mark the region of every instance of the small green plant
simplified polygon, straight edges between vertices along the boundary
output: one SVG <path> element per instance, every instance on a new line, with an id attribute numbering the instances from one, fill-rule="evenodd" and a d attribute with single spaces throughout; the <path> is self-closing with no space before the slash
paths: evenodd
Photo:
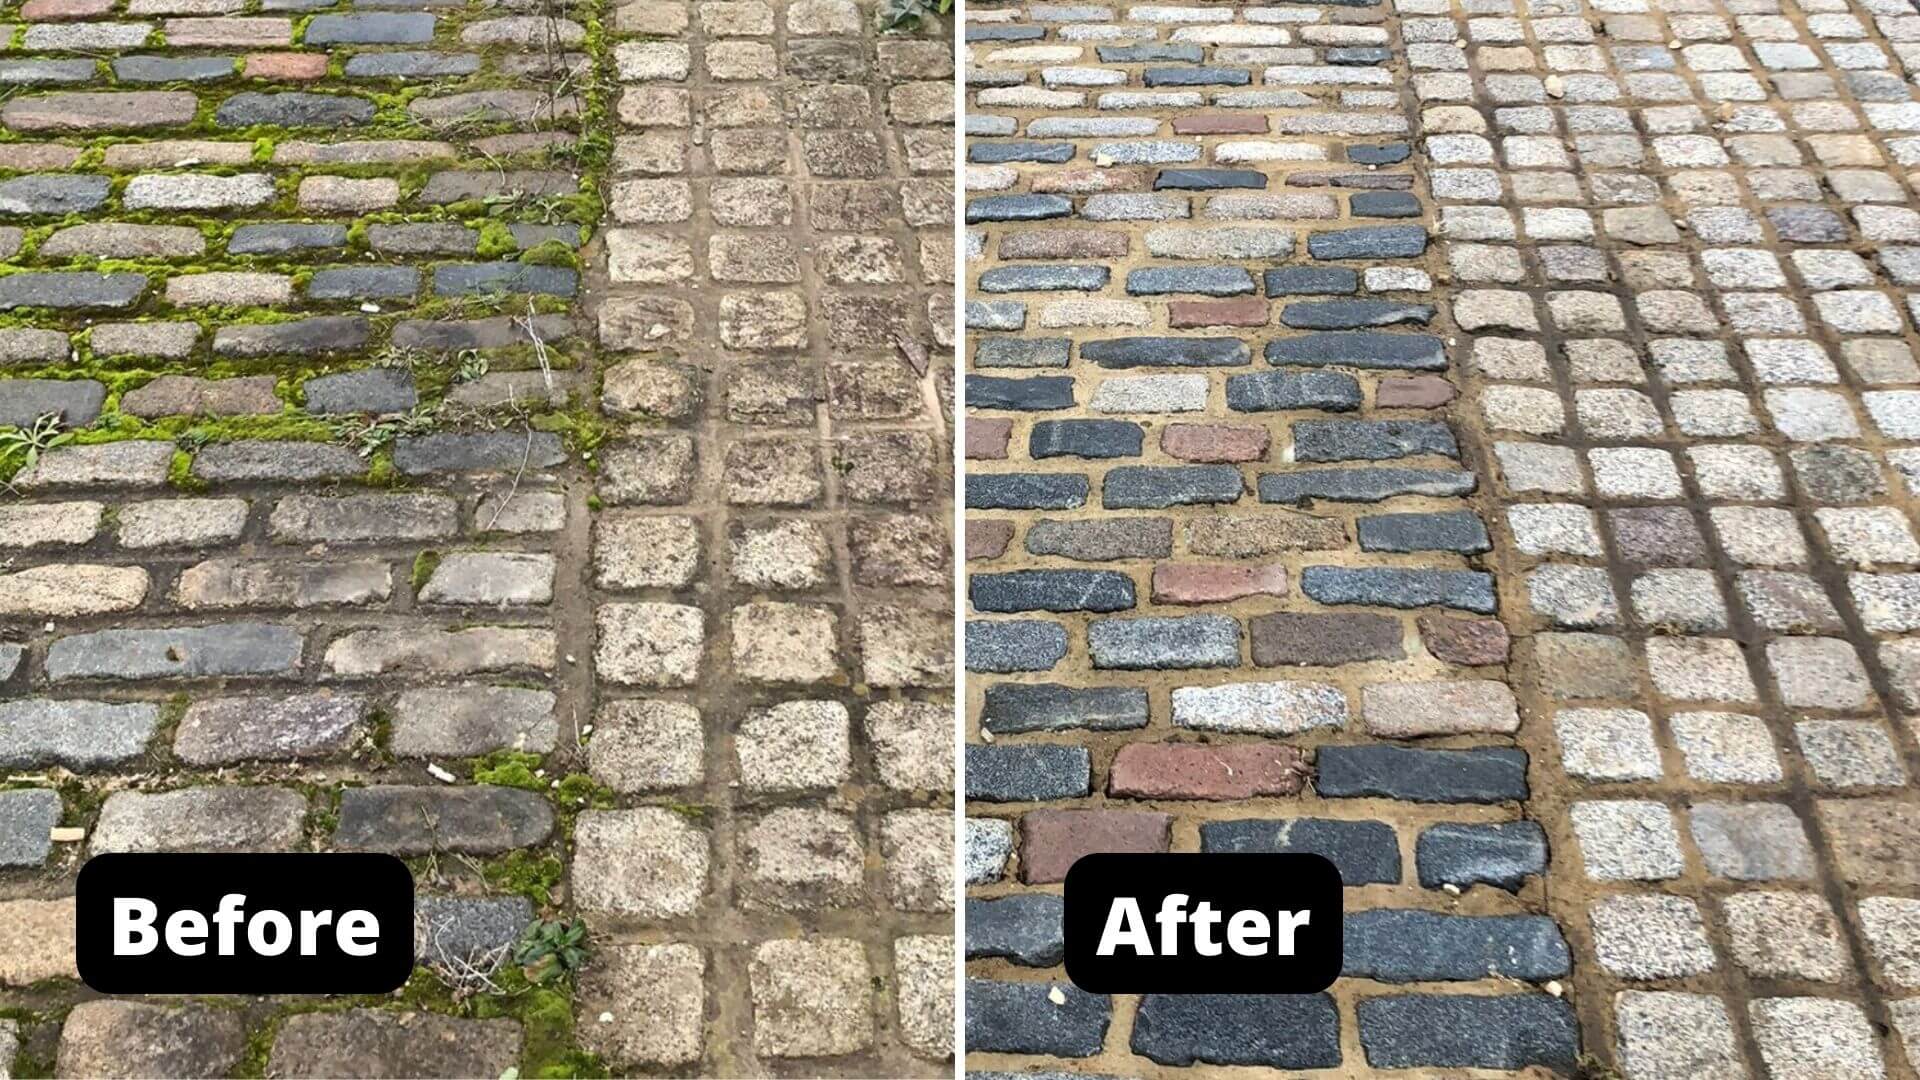
<path id="1" fill-rule="evenodd" d="M 459 355 L 459 366 L 452 380 L 457 384 L 464 384 L 476 382 L 487 374 L 489 369 L 489 359 L 476 350 L 463 350 Z"/>
<path id="2" fill-rule="evenodd" d="M 360 420 L 347 421 L 337 428 L 339 436 L 356 447 L 361 458 L 370 458 L 400 437 L 422 435 L 434 430 L 438 422 L 438 405 L 416 407 L 406 414 L 368 421 Z"/>
<path id="3" fill-rule="evenodd" d="M 75 434 L 65 429 L 59 414 L 48 413 L 42 415 L 29 427 L 0 430 L 0 466 L 7 467 L 17 466 L 21 470 L 31 468 L 43 453 L 71 441 Z"/>
<path id="4" fill-rule="evenodd" d="M 919 28 L 924 21 L 949 14 L 952 9 L 952 0 L 885 0 L 877 14 L 882 32 L 910 32 Z"/>
<path id="5" fill-rule="evenodd" d="M 537 985 L 549 985 L 565 976 L 573 975 L 581 969 L 587 957 L 586 924 L 579 920 L 539 920 L 530 926 L 516 948 L 513 959 L 522 967 L 527 979 Z"/>

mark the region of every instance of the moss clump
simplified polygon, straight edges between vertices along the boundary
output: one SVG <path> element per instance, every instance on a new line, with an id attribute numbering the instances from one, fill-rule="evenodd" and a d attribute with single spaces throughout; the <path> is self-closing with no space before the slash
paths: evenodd
<path id="1" fill-rule="evenodd" d="M 168 480 L 169 485 L 182 492 L 199 492 L 207 489 L 208 483 L 192 475 L 192 455 L 183 450 L 176 449 L 172 456 L 169 467 Z"/>
<path id="2" fill-rule="evenodd" d="M 476 252 L 479 257 L 489 259 L 502 257 L 517 250 L 519 246 L 507 224 L 496 220 L 489 220 L 480 226 Z"/>
<path id="3" fill-rule="evenodd" d="M 546 908 L 552 905 L 552 890 L 564 878 L 564 867 L 558 855 L 534 853 L 523 849 L 510 852 L 484 865 L 484 875 L 489 885 L 495 889 L 528 897 L 537 907 Z"/>
<path id="4" fill-rule="evenodd" d="M 410 579 L 412 587 L 417 596 L 432 577 L 443 557 L 440 552 L 432 550 L 424 550 L 416 558 L 413 565 Z"/>
<path id="5" fill-rule="evenodd" d="M 572 269 L 579 269 L 579 259 L 573 248 L 558 240 L 547 240 L 520 254 L 518 261 L 524 264 L 564 267 Z"/>
<path id="6" fill-rule="evenodd" d="M 617 804 L 613 790 L 587 774 L 573 773 L 561 779 L 555 789 L 556 799 L 566 811 L 576 811 L 580 809 L 611 809 Z"/>
<path id="7" fill-rule="evenodd" d="M 475 760 L 471 775 L 475 783 L 518 788 L 525 790 L 544 791 L 548 781 L 536 775 L 544 759 L 539 755 L 517 751 L 503 750 Z"/>
<path id="8" fill-rule="evenodd" d="M 86 827 L 97 815 L 106 797 L 105 791 L 90 787 L 77 778 L 71 777 L 57 784 L 63 808 L 61 822 L 66 825 Z"/>

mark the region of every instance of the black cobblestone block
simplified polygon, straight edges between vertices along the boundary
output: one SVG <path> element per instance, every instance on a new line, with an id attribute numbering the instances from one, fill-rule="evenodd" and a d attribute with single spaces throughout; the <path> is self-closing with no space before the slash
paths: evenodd
<path id="1" fill-rule="evenodd" d="M 975 141 L 969 146 L 968 157 L 969 162 L 990 164 L 1014 162 L 1062 163 L 1071 160 L 1075 152 L 1074 144 L 1065 142 L 1043 142 L 1023 140 Z"/>
<path id="2" fill-rule="evenodd" d="M 1377 226 L 1318 231 L 1309 236 L 1308 249 L 1312 258 L 1326 260 L 1415 258 L 1424 253 L 1428 240 L 1427 230 L 1422 226 L 1407 225 L 1403 226 Z"/>
<path id="3" fill-rule="evenodd" d="M 1419 216 L 1422 211 L 1419 199 L 1411 193 L 1387 191 L 1358 192 L 1350 198 L 1350 212 L 1357 217 L 1384 218 L 1406 218 Z"/>
<path id="4" fill-rule="evenodd" d="M 1090 490 L 1090 482 L 1086 476 L 1077 474 L 971 474 L 966 476 L 966 504 L 968 509 L 1072 509 L 1084 505 Z"/>
<path id="5" fill-rule="evenodd" d="M 1410 156 L 1411 148 L 1408 143 L 1397 143 L 1350 145 L 1347 149 L 1347 157 L 1349 161 L 1357 164 L 1378 165 L 1395 164 L 1405 160 Z"/>
<path id="6" fill-rule="evenodd" d="M 227 244 L 229 254 L 276 255 L 331 248 L 344 248 L 348 239 L 347 226 L 338 224 L 271 223 L 243 225 L 235 229 Z"/>
<path id="7" fill-rule="evenodd" d="M 1102 63 L 1124 64 L 1169 61 L 1197 63 L 1204 57 L 1202 47 L 1198 45 L 1166 43 L 1145 43 L 1136 45 L 1101 45 L 1096 47 L 1097 54 Z"/>
<path id="8" fill-rule="evenodd" d="M 1044 376 L 1029 378 L 1009 378 L 993 376 L 967 375 L 965 387 L 968 408 L 1028 411 L 1045 411 L 1070 408 L 1074 405 L 1074 379 L 1064 376 Z"/>
<path id="9" fill-rule="evenodd" d="M 1282 473 L 1264 473 L 1258 477 L 1258 492 L 1263 503 L 1304 504 L 1316 499 L 1344 502 L 1378 502 L 1397 495 L 1414 494 L 1441 497 L 1467 494 L 1475 490 L 1477 482 L 1473 473 L 1460 470 L 1388 468 L 1309 469 Z"/>
<path id="10" fill-rule="evenodd" d="M 1264 275 L 1264 286 L 1267 297 L 1297 295 L 1348 295 L 1357 292 L 1359 285 L 1358 271 L 1343 267 L 1295 266 L 1267 270 Z"/>
<path id="11" fill-rule="evenodd" d="M 1124 369 L 1148 366 L 1159 367 L 1206 367 L 1239 366 L 1249 362 L 1250 356 L 1247 343 L 1234 338 L 1183 337 L 1123 337 L 1082 343 L 1080 350 L 1082 358 L 1107 369 Z"/>
<path id="12" fill-rule="evenodd" d="M 1067 569 L 1046 569 L 972 574 L 969 579 L 969 598 L 974 608 L 980 612 L 1009 613 L 1033 611 L 1067 612 L 1072 611 L 1110 612 L 1132 609 L 1136 603 L 1134 581 L 1128 575 L 1114 571 Z"/>
<path id="13" fill-rule="evenodd" d="M 226 128 L 244 128 L 259 125 L 274 125 L 285 127 L 341 128 L 366 124 L 373 119 L 375 108 L 370 100 L 353 96 L 297 92 L 262 93 L 248 92 L 229 96 L 215 111 L 215 125 Z"/>
<path id="14" fill-rule="evenodd" d="M 1308 566 L 1301 571 L 1300 587 L 1308 597 L 1329 605 L 1356 604 L 1407 609 L 1431 606 L 1445 606 L 1491 615 L 1498 605 L 1491 575 L 1484 572 L 1391 567 L 1370 567 Z"/>
<path id="15" fill-rule="evenodd" d="M 370 413 L 377 414 L 405 412 L 419 403 L 413 375 L 403 370 L 376 368 L 317 377 L 309 380 L 303 386 L 308 412 L 318 414 Z"/>
<path id="16" fill-rule="evenodd" d="M 1340 372 L 1322 371 L 1294 372 L 1267 371 L 1229 377 L 1226 387 L 1226 398 L 1229 409 L 1240 412 L 1255 412 L 1309 410 L 1344 412 L 1357 410 L 1365 400 L 1355 377 Z"/>
<path id="17" fill-rule="evenodd" d="M 1432 335 L 1361 332 L 1327 332 L 1270 341 L 1264 351 L 1265 359 L 1274 366 L 1299 365 L 1329 365 L 1388 370 L 1445 370 L 1447 363 L 1441 339 Z"/>
<path id="18" fill-rule="evenodd" d="M 1490 539 L 1484 523 L 1471 511 L 1388 514 L 1362 517 L 1357 520 L 1357 533 L 1362 550 L 1395 552 L 1450 551 L 1471 554 L 1491 551 Z"/>
<path id="19" fill-rule="evenodd" d="M 977 223 L 997 221 L 1030 221 L 1069 216 L 1073 209 L 1071 200 L 1059 195 L 1006 195 L 981 197 L 967 202 L 965 215 L 967 223 Z"/>
<path id="20" fill-rule="evenodd" d="M 1051 745 L 994 745 L 970 744 L 965 748 L 966 799 L 988 802 L 1020 802 L 1084 797 L 1091 792 L 1091 759 L 1086 748 Z"/>
<path id="21" fill-rule="evenodd" d="M 1202 824 L 1200 831 L 1203 852 L 1309 853 L 1321 855 L 1335 864 L 1344 886 L 1399 883 L 1402 869 L 1398 839 L 1392 826 L 1384 822 L 1310 818 L 1270 820 L 1248 819 Z"/>
<path id="22" fill-rule="evenodd" d="M 508 262 L 499 263 L 451 264 L 434 267 L 433 290 L 439 296 L 454 296 L 503 293 L 564 296 L 571 297 L 577 291 L 578 275 L 573 269 Z"/>
<path id="23" fill-rule="evenodd" d="M 1162 1065 L 1184 1066 L 1200 1063 L 1290 1069 L 1328 1068 L 1341 1064 L 1339 1011 L 1332 998 L 1327 994 L 1285 995 L 1148 994 L 1142 1001 L 1133 1026 L 1131 1050 Z"/>
<path id="24" fill-rule="evenodd" d="M 996 673 L 1049 670 L 1065 656 L 1067 649 L 1067 631 L 1060 623 L 1042 620 L 969 620 L 966 625 L 966 662 L 968 671 Z"/>
<path id="25" fill-rule="evenodd" d="M 112 629 L 61 637 L 50 646 L 44 665 L 48 678 L 56 682 L 82 678 L 122 679 L 227 677 L 289 675 L 299 668 L 304 637 L 292 627 L 252 622 L 230 622 L 215 626 L 139 629 Z"/>
<path id="26" fill-rule="evenodd" d="M 1440 421 L 1398 420 L 1301 420 L 1292 425 L 1296 461 L 1308 462 L 1372 461 L 1431 455 L 1458 458 L 1458 446 L 1448 425 Z"/>
<path id="27" fill-rule="evenodd" d="M 1397 301 L 1368 299 L 1340 299 L 1327 301 L 1289 303 L 1282 308 L 1280 319 L 1285 326 L 1301 329 L 1340 331 L 1400 324 L 1427 325 L 1436 313 L 1432 305 Z"/>
<path id="28" fill-rule="evenodd" d="M 1023 339 L 1000 337 L 977 338 L 975 350 L 975 365 L 981 367 L 1013 367 L 1020 368 L 1067 367 L 1070 361 L 1071 341 L 1065 338 Z"/>
<path id="29" fill-rule="evenodd" d="M 1153 185 L 1156 190 L 1266 189 L 1268 181 L 1267 174 L 1257 170 L 1231 169 L 1163 169 L 1157 174 Z"/>
<path id="30" fill-rule="evenodd" d="M 1194 67 L 1190 68 L 1145 68 L 1143 75 L 1145 85 L 1149 87 L 1176 86 L 1237 86 L 1248 85 L 1251 80 L 1250 72 L 1242 68 L 1215 68 Z"/>
<path id="31" fill-rule="evenodd" d="M 1138 423 L 1121 420 L 1050 420 L 1038 422 L 1033 426 L 1029 440 L 1029 456 L 1035 459 L 1068 456 L 1090 459 L 1140 457 L 1144 432 Z"/>
<path id="32" fill-rule="evenodd" d="M 411 298 L 418 292 L 420 285 L 420 271 L 411 267 L 384 267 L 373 266 L 328 268 L 316 271 L 308 282 L 305 295 L 312 300 L 358 300 Z"/>
<path id="33" fill-rule="evenodd" d="M 978 277 L 978 290 L 984 293 L 1003 293 L 1037 291 L 1095 291 L 1104 288 L 1110 278 L 1111 270 L 1103 266 L 1067 265 L 1000 266 L 983 272 Z"/>
<path id="34" fill-rule="evenodd" d="M 1111 1018 L 1111 1002 L 1107 996 L 1090 994 L 1064 982 L 1008 982 L 970 978 L 965 985 L 965 1046 L 969 1052 L 990 1053 L 1039 1054 L 1077 1059 L 1092 1056 L 1101 1050 Z M 1050 992 L 1064 995 L 1064 1002 L 1057 1005 L 1048 999 Z"/>
<path id="35" fill-rule="evenodd" d="M 1381 797 L 1421 803 L 1492 803 L 1526 799 L 1529 790 L 1526 776 L 1527 754 L 1520 749 L 1500 747 L 1457 750 L 1429 750 L 1378 744 L 1324 747 L 1316 754 L 1316 791 L 1326 798 Z"/>
<path id="36" fill-rule="evenodd" d="M 1062 962 L 1064 951 L 1061 897 L 1047 894 L 1026 894 L 993 899 L 968 899 L 965 904 L 964 927 L 967 959 L 1004 958 L 1026 967 L 1050 967 Z"/>
<path id="37" fill-rule="evenodd" d="M 1126 280 L 1126 291 L 1132 295 L 1192 294 L 1218 297 L 1251 294 L 1255 288 L 1252 276 L 1243 269 L 1227 267 L 1157 267 L 1129 271 Z"/>
<path id="38" fill-rule="evenodd" d="M 1121 466 L 1107 471 L 1102 487 L 1102 506 L 1108 509 L 1159 508 L 1182 505 L 1233 503 L 1243 494 L 1245 485 L 1239 470 L 1229 466 Z"/>
<path id="39" fill-rule="evenodd" d="M 1416 862 L 1420 883 L 1428 889 L 1450 884 L 1463 889 L 1476 884 L 1487 884 L 1515 893 L 1527 877 L 1545 874 L 1549 850 L 1543 829 L 1532 820 L 1495 824 L 1438 824 L 1421 831 L 1416 843 Z"/>
<path id="40" fill-rule="evenodd" d="M 1478 1068 L 1516 1070 L 1536 1065 L 1557 1070 L 1574 1068 L 1579 1054 L 1578 1029 L 1571 1006 L 1566 1001 L 1543 994 L 1524 993 L 1495 996 L 1416 994 L 1364 998 L 1357 1005 L 1360 1038 L 1369 1065 L 1378 1068 Z"/>
<path id="41" fill-rule="evenodd" d="M 1346 914 L 1344 922 L 1343 976 L 1395 983 L 1430 981 L 1471 981 L 1491 976 L 1538 982 L 1568 975 L 1571 962 L 1568 946 L 1551 918 L 1527 915 L 1469 917 L 1414 910 L 1377 909 Z"/>
<path id="42" fill-rule="evenodd" d="M 1074 687 L 1056 684 L 1028 684 L 1005 682 L 987 685 L 980 720 L 983 729 L 998 734 L 1078 729 L 1099 730 L 1126 730 L 1146 727 L 1149 717 L 1147 691 L 1135 687 Z"/>

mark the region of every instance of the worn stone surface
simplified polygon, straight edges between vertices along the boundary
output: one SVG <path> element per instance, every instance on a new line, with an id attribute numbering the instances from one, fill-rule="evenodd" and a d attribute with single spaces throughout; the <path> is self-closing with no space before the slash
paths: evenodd
<path id="1" fill-rule="evenodd" d="M 154 1076 L 212 1077 L 225 1075 L 237 1065 L 246 1049 L 245 1027 L 239 1014 L 202 1005 L 171 1007 L 131 1001 L 99 1000 L 76 1005 L 61 1028 L 56 1068 L 61 1076 L 135 1077 Z"/>
<path id="2" fill-rule="evenodd" d="M 334 1013 L 312 1013 L 289 1018 L 276 1035 L 267 1068 L 276 1076 L 402 1075 L 424 1077 L 456 1077 L 486 1075 L 508 1068 L 519 1058 L 522 1040 L 519 1025 L 510 1020 L 473 1020 L 444 1017 L 429 1013 L 357 1009 Z"/>

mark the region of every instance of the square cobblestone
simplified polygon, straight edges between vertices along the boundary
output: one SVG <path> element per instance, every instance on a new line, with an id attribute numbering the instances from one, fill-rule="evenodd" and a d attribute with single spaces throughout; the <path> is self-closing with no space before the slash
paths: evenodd
<path id="1" fill-rule="evenodd" d="M 1759 802 L 1701 802 L 1693 804 L 1689 816 L 1693 838 L 1711 875 L 1739 880 L 1806 879 L 1815 875 L 1815 859 L 1804 828 L 1792 809 L 1782 804 Z"/>
<path id="2" fill-rule="evenodd" d="M 1748 1011 L 1761 1054 L 1773 1076 L 1781 1080 L 1828 1080 L 1838 1077 L 1880 1077 L 1886 1075 L 1873 1030 L 1860 1006 L 1852 1002 L 1810 997 L 1764 998 L 1748 1003 Z"/>
<path id="3" fill-rule="evenodd" d="M 1803 756 L 1821 785 L 1838 788 L 1903 785 L 1907 775 L 1895 744 L 1883 726 L 1873 721 L 1823 720 L 1803 720 L 1795 724 L 1795 734 Z"/>
<path id="4" fill-rule="evenodd" d="M 1679 876 L 1685 864 L 1671 811 L 1660 803 L 1642 800 L 1576 802 L 1569 810 L 1588 878 L 1600 881 L 1637 880 L 1660 880 Z"/>
<path id="5" fill-rule="evenodd" d="M 753 1011 L 753 1048 L 760 1055 L 776 1058 L 814 1058 L 851 1054 L 869 1047 L 873 1039 L 871 970 L 861 943 L 843 938 L 766 941 L 755 948 L 749 970 Z"/>
<path id="6" fill-rule="evenodd" d="M 1554 727 L 1560 747 L 1562 765 L 1570 776 L 1595 782 L 1660 779 L 1663 773 L 1659 750 L 1654 741 L 1651 721 L 1645 713 L 1629 709 L 1577 709 L 1558 711 L 1554 717 Z"/>
<path id="7" fill-rule="evenodd" d="M 1726 896 L 1721 902 L 1735 962 L 1751 976 L 1804 979 L 1829 982 L 1841 979 L 1848 966 L 1848 952 L 1841 939 L 1838 921 L 1824 898 L 1808 893 L 1782 892 L 1740 892 Z"/>
<path id="8" fill-rule="evenodd" d="M 1652 1080 L 1683 1075 L 1734 1079 L 1748 1074 L 1725 1003 L 1715 996 L 1688 993 L 1627 991 L 1615 995 L 1615 1020 L 1619 1033 L 1620 1068 L 1630 1080 Z"/>
<path id="9" fill-rule="evenodd" d="M 1779 755 L 1766 723 L 1758 717 L 1745 714 L 1721 712 L 1679 712 L 1667 720 L 1674 742 L 1683 755 L 1689 777 L 1707 782 L 1760 784 L 1777 782 L 1784 778 Z"/>
<path id="10" fill-rule="evenodd" d="M 1609 896 L 1594 903 L 1588 911 L 1597 959 L 1608 972 L 1625 979 L 1650 980 L 1698 975 L 1714 970 L 1718 961 L 1696 902 L 1687 897 L 1647 894 Z"/>

